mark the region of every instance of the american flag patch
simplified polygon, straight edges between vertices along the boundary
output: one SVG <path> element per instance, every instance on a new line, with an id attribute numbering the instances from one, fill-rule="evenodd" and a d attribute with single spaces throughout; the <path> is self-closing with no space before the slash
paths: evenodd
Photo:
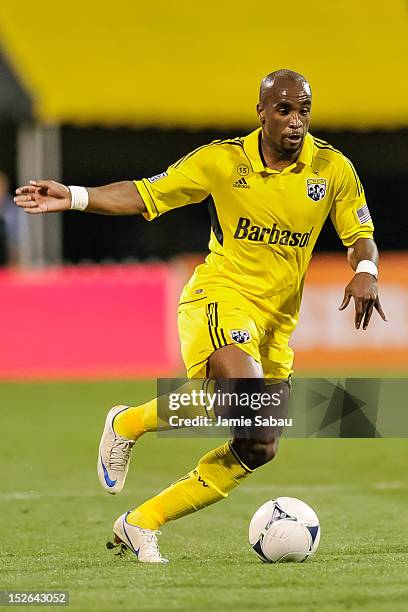
<path id="1" fill-rule="evenodd" d="M 361 225 L 371 221 L 371 217 L 367 204 L 356 210 L 356 212 Z"/>

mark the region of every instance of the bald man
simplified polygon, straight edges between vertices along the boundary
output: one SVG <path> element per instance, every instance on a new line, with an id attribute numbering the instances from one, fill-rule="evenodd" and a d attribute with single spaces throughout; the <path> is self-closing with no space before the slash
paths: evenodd
<path id="1" fill-rule="evenodd" d="M 268 75 L 262 80 L 257 108 L 260 127 L 247 136 L 215 141 L 196 149 L 156 175 L 145 179 L 116 183 L 95 188 L 67 186 L 48 180 L 33 181 L 17 190 L 15 203 L 29 214 L 74 210 L 113 215 L 141 214 L 149 221 L 172 209 L 199 202 L 207 202 L 211 219 L 210 253 L 203 264 L 198 267 L 182 292 L 178 312 L 179 335 L 188 377 L 196 390 L 207 377 L 217 380 L 220 389 L 249 390 L 253 397 L 262 393 L 280 398 L 280 414 L 285 415 L 293 357 L 288 341 L 297 324 L 305 274 L 320 230 L 329 215 L 341 240 L 348 250 L 348 261 L 354 273 L 346 288 L 340 311 L 354 298 L 356 328 L 367 328 L 374 309 L 386 320 L 378 298 L 377 281 L 378 252 L 373 239 L 373 225 L 360 180 L 351 162 L 329 144 L 309 134 L 312 99 L 311 87 L 303 76 L 290 70 L 279 70 Z M 159 551 L 156 534 L 162 525 L 221 500 L 257 468 L 273 459 L 277 451 L 279 432 L 267 427 L 260 430 L 233 427 L 231 440 L 203 456 L 188 474 L 137 508 L 121 515 L 114 523 L 115 545 L 126 546 L 143 562 L 165 562 Z M 98 454 L 98 474 L 102 486 L 108 493 L 118 493 L 123 489 L 133 445 L 144 433 L 165 427 L 157 411 L 157 399 L 140 406 L 115 406 L 108 412 Z M 206 417 L 209 406 L 193 407 L 192 402 L 185 411 Z M 271 411 L 272 399 L 263 412 Z M 239 403 L 233 407 L 240 414 Z"/>

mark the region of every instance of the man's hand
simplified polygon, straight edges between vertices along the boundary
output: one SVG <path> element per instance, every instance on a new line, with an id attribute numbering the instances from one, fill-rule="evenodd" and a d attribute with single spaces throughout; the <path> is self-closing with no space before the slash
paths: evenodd
<path id="1" fill-rule="evenodd" d="M 363 320 L 363 330 L 367 329 L 374 308 L 377 310 L 383 320 L 387 322 L 387 318 L 381 306 L 378 295 L 377 280 L 373 275 L 365 272 L 358 272 L 346 287 L 343 301 L 338 310 L 344 310 L 349 304 L 351 297 L 354 297 L 355 307 L 355 328 L 359 329 Z"/>
<path id="2" fill-rule="evenodd" d="M 137 189 L 136 184 L 132 181 L 122 181 L 98 187 L 87 188 L 89 200 L 86 212 L 108 215 L 127 215 L 142 214 L 147 212 L 144 202 Z M 71 210 L 71 191 L 64 185 L 51 180 L 41 180 L 39 181 L 32 181 L 27 185 L 18 188 L 14 200 L 17 206 L 30 214 L 38 214 Z"/>
<path id="3" fill-rule="evenodd" d="M 23 186 L 16 189 L 16 195 L 14 199 L 15 204 L 29 214 L 40 214 L 45 213 L 66 211 L 70 209 L 71 205 L 71 195 L 68 187 L 60 183 L 50 180 L 43 180 L 39 181 L 30 181 L 29 185 Z"/>

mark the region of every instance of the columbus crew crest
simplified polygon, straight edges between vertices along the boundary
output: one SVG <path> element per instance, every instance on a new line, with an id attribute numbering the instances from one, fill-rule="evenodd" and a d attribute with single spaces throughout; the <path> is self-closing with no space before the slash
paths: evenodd
<path id="1" fill-rule="evenodd" d="M 248 342 L 250 339 L 250 335 L 249 331 L 245 330 L 230 330 L 231 337 L 234 342 L 240 344 Z"/>
<path id="2" fill-rule="evenodd" d="M 316 202 L 321 200 L 325 197 L 326 191 L 327 183 L 326 179 L 314 179 L 310 178 L 312 179 L 307 179 L 307 194 L 309 198 Z"/>

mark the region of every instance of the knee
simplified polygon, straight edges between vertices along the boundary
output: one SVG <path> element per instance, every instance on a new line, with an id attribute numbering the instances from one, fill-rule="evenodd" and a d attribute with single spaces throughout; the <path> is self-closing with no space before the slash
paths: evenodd
<path id="1" fill-rule="evenodd" d="M 273 460 L 277 453 L 279 441 L 277 438 L 271 438 L 267 440 L 243 439 L 238 439 L 234 440 L 233 445 L 238 455 L 242 460 L 250 469 L 254 469 L 269 462 L 269 461 Z"/>
<path id="2" fill-rule="evenodd" d="M 249 441 L 248 448 L 249 452 L 253 455 L 254 459 L 258 466 L 262 465 L 274 459 L 277 453 L 278 447 L 278 440 L 274 438 L 267 441 Z"/>

